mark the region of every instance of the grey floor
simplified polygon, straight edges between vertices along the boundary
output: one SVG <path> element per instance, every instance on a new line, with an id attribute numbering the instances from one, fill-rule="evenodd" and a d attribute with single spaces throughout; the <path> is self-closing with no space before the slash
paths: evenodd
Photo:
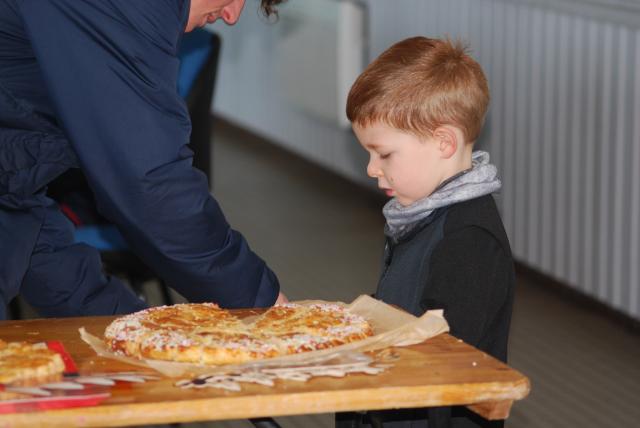
<path id="1" fill-rule="evenodd" d="M 291 299 L 314 298 L 349 301 L 358 295 L 375 290 L 382 242 L 382 220 L 380 199 L 363 189 L 278 149 L 268 143 L 222 123 L 216 123 L 214 152 L 214 193 L 233 227 L 243 232 L 252 246 L 278 274 L 284 291 Z M 527 278 L 520 275 L 511 332 L 509 364 L 528 376 L 533 384 L 530 397 L 515 404 L 506 425 L 511 428 L 588 427 L 640 427 L 640 336 L 599 313 L 595 313 L 561 297 Z M 333 414 L 277 418 L 283 427 L 333 427 Z M 195 427 L 251 427 L 245 420 L 189 425 Z"/>
<path id="2" fill-rule="evenodd" d="M 231 225 L 245 235 L 253 249 L 264 258 L 279 276 L 283 290 L 291 300 L 310 298 L 350 301 L 362 293 L 370 293 L 375 289 L 382 243 L 381 199 L 367 190 L 352 184 L 277 148 L 264 141 L 224 123 L 215 123 L 213 190 Z M 520 274 L 511 330 L 509 364 L 531 378 L 532 391 L 529 397 L 515 404 L 506 425 L 511 428 L 622 427 L 640 427 L 640 336 L 607 317 L 566 299 L 531 279 Z M 321 428 L 333 426 L 333 414 L 276 418 L 283 428 Z M 181 425 L 190 428 L 249 428 L 253 426 L 246 420 Z"/>

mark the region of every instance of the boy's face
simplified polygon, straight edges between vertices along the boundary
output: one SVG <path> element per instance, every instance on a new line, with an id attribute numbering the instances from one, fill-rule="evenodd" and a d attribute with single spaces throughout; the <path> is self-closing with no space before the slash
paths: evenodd
<path id="1" fill-rule="evenodd" d="M 366 170 L 369 176 L 378 180 L 378 187 L 384 191 L 387 196 L 396 198 L 401 205 L 407 206 L 431 194 L 442 181 L 447 178 L 440 145 L 436 139 L 431 138 L 421 139 L 412 134 L 407 133 L 380 123 L 376 123 L 364 127 L 354 124 L 353 129 L 360 143 L 371 156 Z"/>

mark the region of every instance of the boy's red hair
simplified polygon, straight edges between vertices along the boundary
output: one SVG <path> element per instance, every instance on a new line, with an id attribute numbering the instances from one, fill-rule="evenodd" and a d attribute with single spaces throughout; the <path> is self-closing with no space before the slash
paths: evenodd
<path id="1" fill-rule="evenodd" d="M 464 46 L 459 42 L 421 37 L 413 37 L 394 44 L 369 65 L 352 86 L 347 101 L 347 116 L 352 123 L 363 126 L 377 122 L 381 122 L 398 129 L 412 133 L 420 137 L 429 137 L 436 128 L 443 125 L 452 125 L 461 129 L 467 142 L 474 142 L 480 133 L 489 102 L 489 92 L 487 80 L 479 64 L 468 55 Z"/>

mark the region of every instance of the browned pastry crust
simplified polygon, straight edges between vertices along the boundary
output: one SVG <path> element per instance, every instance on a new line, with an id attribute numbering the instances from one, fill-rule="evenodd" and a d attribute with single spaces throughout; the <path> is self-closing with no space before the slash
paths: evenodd
<path id="1" fill-rule="evenodd" d="M 152 359 L 214 365 L 240 363 L 248 361 L 328 348 L 362 339 L 373 334 L 369 323 L 361 317 L 350 313 L 341 306 L 333 304 L 315 304 L 310 306 L 288 303 L 271 308 L 251 324 L 246 324 L 228 311 L 210 303 L 184 304 L 151 308 L 116 319 L 105 329 L 105 340 L 109 348 L 118 353 L 141 359 Z"/>
<path id="2" fill-rule="evenodd" d="M 15 386 L 28 386 L 44 382 L 56 381 L 60 379 L 65 368 L 62 358 L 58 353 L 50 350 L 42 344 L 35 345 L 24 342 L 6 342 L 0 339 L 0 383 Z"/>

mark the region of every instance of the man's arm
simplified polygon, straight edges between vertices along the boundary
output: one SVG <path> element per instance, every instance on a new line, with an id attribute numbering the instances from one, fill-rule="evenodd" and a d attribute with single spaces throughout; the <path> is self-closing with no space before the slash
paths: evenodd
<path id="1" fill-rule="evenodd" d="M 188 113 L 176 90 L 178 62 L 174 52 L 186 20 L 185 2 L 176 0 L 114 0 L 94 1 L 74 0 L 24 1 L 20 3 L 23 19 L 61 126 L 70 140 L 96 197 L 99 211 L 118 226 L 135 252 L 175 289 L 192 301 L 215 301 L 226 307 L 269 306 L 277 299 L 279 286 L 276 277 L 259 257 L 252 252 L 241 235 L 229 227 L 216 201 L 210 196 L 206 176 L 192 167 L 192 152 L 187 146 L 190 130 Z"/>

